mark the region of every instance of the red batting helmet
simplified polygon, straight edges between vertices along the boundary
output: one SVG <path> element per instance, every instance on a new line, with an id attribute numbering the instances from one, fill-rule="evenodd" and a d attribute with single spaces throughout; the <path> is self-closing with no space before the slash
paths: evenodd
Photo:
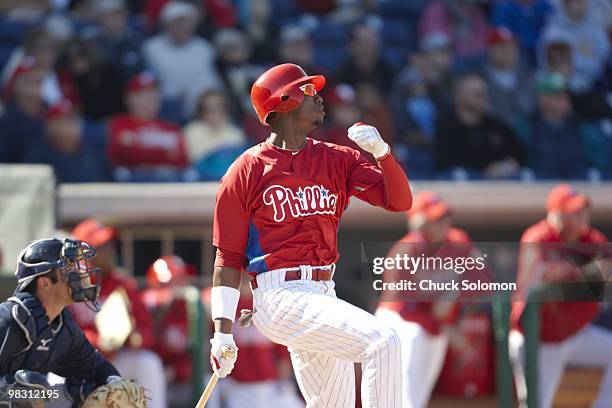
<path id="1" fill-rule="evenodd" d="M 155 287 L 188 276 L 189 272 L 187 266 L 181 257 L 172 255 L 174 256 L 163 256 L 151 264 L 147 271 L 146 280 L 149 287 Z"/>
<path id="2" fill-rule="evenodd" d="M 304 96 L 304 91 L 299 87 L 307 83 L 312 83 L 318 92 L 324 87 L 326 80 L 324 76 L 320 75 L 308 76 L 302 68 L 295 64 L 286 63 L 273 67 L 262 74 L 255 82 L 251 91 L 251 101 L 261 123 L 265 126 L 270 126 L 267 122 L 268 115 L 273 112 L 286 112 L 294 110 L 302 103 Z"/>

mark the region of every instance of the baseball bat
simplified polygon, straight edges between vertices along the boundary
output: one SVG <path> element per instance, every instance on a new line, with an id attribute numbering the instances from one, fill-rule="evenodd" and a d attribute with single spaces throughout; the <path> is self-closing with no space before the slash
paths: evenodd
<path id="1" fill-rule="evenodd" d="M 196 408 L 204 408 L 212 393 L 216 385 L 219 378 L 217 373 L 214 372 L 199 400 L 196 405 Z M 233 356 L 236 352 L 233 347 L 229 346 L 225 346 L 223 349 L 222 356 L 221 358 Z"/>

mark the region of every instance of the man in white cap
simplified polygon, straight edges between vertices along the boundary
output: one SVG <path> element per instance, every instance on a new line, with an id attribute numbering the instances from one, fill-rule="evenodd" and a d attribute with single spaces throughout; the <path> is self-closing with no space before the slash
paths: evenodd
<path id="1" fill-rule="evenodd" d="M 163 31 L 145 42 L 143 49 L 146 63 L 159 79 L 163 97 L 181 104 L 184 113 L 192 113 L 197 99 L 204 89 L 222 88 L 222 84 L 214 65 L 216 53 L 214 47 L 206 40 L 195 35 L 195 30 L 199 20 L 198 10 L 191 4 L 183 1 L 171 1 L 163 7 L 160 17 L 160 22 L 163 27 Z"/>

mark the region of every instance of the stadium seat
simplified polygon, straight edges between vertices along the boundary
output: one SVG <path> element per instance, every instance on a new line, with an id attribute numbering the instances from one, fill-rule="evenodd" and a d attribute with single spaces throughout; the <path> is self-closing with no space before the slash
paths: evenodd
<path id="1" fill-rule="evenodd" d="M 276 22 L 280 26 L 281 26 L 288 22 L 297 20 L 302 12 L 299 7 L 294 0 L 271 0 L 272 20 Z"/>
<path id="2" fill-rule="evenodd" d="M 408 60 L 409 53 L 409 49 L 405 47 L 393 47 L 387 46 L 382 49 L 382 56 L 391 64 L 394 71 L 398 72 L 407 64 Z"/>
<path id="3" fill-rule="evenodd" d="M 380 15 L 384 17 L 399 18 L 415 21 L 419 18 L 426 2 L 426 0 L 380 0 L 378 4 L 378 10 Z"/>
<path id="4" fill-rule="evenodd" d="M 332 72 L 336 71 L 345 59 L 346 57 L 346 51 L 341 47 L 317 47 L 315 50 L 315 60 L 316 64 L 328 71 Z"/>
<path id="5" fill-rule="evenodd" d="M 16 21 L 10 20 L 6 18 L 0 18 L 0 44 L 5 45 L 11 45 L 16 46 L 20 44 L 30 26 L 30 25 L 25 23 Z"/>
<path id="6" fill-rule="evenodd" d="M 414 47 L 416 44 L 416 36 L 412 27 L 405 21 L 397 19 L 386 19 L 384 24 L 381 29 L 381 37 L 384 45 L 400 45 Z"/>
<path id="7" fill-rule="evenodd" d="M 342 47 L 346 44 L 348 35 L 346 30 L 343 26 L 322 20 L 319 20 L 318 24 L 315 29 L 311 31 L 311 37 L 315 46 L 335 46 Z"/>

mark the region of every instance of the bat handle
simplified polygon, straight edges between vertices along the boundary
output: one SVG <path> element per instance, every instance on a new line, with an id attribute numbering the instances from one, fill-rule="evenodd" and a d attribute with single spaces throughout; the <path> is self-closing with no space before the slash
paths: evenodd
<path id="1" fill-rule="evenodd" d="M 222 358 L 234 357 L 236 353 L 236 351 L 234 347 L 227 345 L 223 347 L 222 352 Z"/>

